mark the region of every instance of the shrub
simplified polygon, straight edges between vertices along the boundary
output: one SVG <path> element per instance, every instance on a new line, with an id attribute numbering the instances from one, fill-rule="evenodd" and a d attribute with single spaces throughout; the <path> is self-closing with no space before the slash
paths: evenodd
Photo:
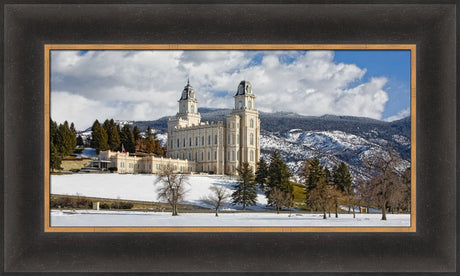
<path id="1" fill-rule="evenodd" d="M 110 205 L 104 202 L 105 203 L 100 203 L 99 207 L 101 208 L 99 209 L 110 209 Z"/>

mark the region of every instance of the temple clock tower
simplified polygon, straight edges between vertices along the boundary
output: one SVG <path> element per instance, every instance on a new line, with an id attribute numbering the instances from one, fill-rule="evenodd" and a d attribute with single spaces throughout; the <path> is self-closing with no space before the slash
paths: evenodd
<path id="1" fill-rule="evenodd" d="M 179 102 L 179 111 L 175 117 L 188 121 L 188 125 L 197 125 L 201 122 L 201 117 L 198 111 L 198 102 L 195 96 L 195 92 L 193 88 L 190 83 L 188 79 L 187 83 L 182 92 L 181 97 L 178 102 Z"/>
<path id="2" fill-rule="evenodd" d="M 234 97 L 235 101 L 235 107 L 231 114 L 227 116 L 227 133 L 229 131 L 227 148 L 231 149 L 226 152 L 232 155 L 228 159 L 231 161 L 236 160 L 234 164 L 229 163 L 236 167 L 240 166 L 243 162 L 248 162 L 255 173 L 257 163 L 260 157 L 260 121 L 257 110 L 255 107 L 255 97 L 252 90 L 252 86 L 250 82 L 243 80 L 238 86 L 237 91 Z M 233 151 L 236 155 L 237 158 L 233 159 Z M 232 141 L 234 136 L 236 139 L 235 143 Z M 230 171 L 232 171 L 233 167 L 230 167 Z"/>

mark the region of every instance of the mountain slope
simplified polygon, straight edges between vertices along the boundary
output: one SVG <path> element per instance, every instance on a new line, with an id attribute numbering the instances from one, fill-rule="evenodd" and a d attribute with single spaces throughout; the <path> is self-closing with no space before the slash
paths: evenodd
<path id="1" fill-rule="evenodd" d="M 323 164 L 330 168 L 344 161 L 355 176 L 365 176 L 362 166 L 363 159 L 366 155 L 375 154 L 389 147 L 399 152 L 403 160 L 401 167 L 410 167 L 411 141 L 410 117 L 396 121 L 388 122 L 361 117 L 326 115 L 317 117 L 313 116 L 305 116 L 288 112 L 280 112 L 272 113 L 260 112 L 261 126 L 261 148 L 262 158 L 268 159 L 271 152 L 277 150 L 295 174 L 302 162 L 311 157 L 318 157 Z M 167 121 L 169 117 L 163 117 L 157 120 L 128 122 L 139 127 L 142 132 L 149 126 L 159 134 L 160 139 L 167 140 Z M 199 108 L 203 121 L 225 121 L 225 116 L 230 113 L 232 109 L 221 109 Z"/>

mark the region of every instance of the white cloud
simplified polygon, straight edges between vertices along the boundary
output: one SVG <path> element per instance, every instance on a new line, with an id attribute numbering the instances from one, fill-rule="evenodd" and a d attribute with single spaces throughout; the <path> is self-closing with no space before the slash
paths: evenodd
<path id="1" fill-rule="evenodd" d="M 408 108 L 403 110 L 402 110 L 395 115 L 389 117 L 384 119 L 384 120 L 389 122 L 399 120 L 404 118 L 410 116 L 410 108 Z"/>
<path id="2" fill-rule="evenodd" d="M 233 96 L 240 81 L 244 79 L 249 80 L 253 85 L 257 108 L 263 111 L 291 111 L 306 115 L 318 115 L 329 114 L 363 116 L 380 119 L 388 98 L 387 94 L 383 89 L 387 80 L 383 78 L 373 78 L 366 82 L 361 81 L 367 70 L 354 65 L 334 62 L 334 53 L 330 51 L 285 52 L 279 51 L 90 51 L 83 55 L 75 51 L 52 51 L 52 89 L 51 98 L 53 119 L 60 121 L 66 120 L 75 122 L 77 127 L 87 127 L 97 118 L 104 119 L 108 118 L 132 120 L 151 120 L 168 115 L 174 115 L 178 108 L 177 101 L 189 75 L 201 107 L 233 108 Z M 252 59 L 262 53 L 263 57 L 259 64 Z"/>
<path id="3" fill-rule="evenodd" d="M 83 130 L 92 125 L 92 124 L 97 118 L 100 122 L 114 115 L 118 112 L 114 107 L 107 106 L 107 103 L 102 102 L 85 98 L 84 96 L 77 95 L 66 92 L 57 91 L 52 93 L 51 98 L 52 105 L 50 109 L 51 113 L 51 119 L 59 123 L 63 123 L 66 119 L 69 123 L 74 122 L 77 130 Z"/>

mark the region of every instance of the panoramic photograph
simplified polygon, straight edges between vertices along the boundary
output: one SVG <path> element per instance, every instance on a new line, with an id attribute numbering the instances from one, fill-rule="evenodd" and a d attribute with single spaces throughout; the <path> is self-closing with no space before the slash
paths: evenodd
<path id="1" fill-rule="evenodd" d="M 411 227 L 413 203 L 411 171 L 412 150 L 411 111 L 411 50 L 169 50 L 51 49 L 49 56 L 50 87 L 49 158 L 49 227 L 276 227 Z"/>

